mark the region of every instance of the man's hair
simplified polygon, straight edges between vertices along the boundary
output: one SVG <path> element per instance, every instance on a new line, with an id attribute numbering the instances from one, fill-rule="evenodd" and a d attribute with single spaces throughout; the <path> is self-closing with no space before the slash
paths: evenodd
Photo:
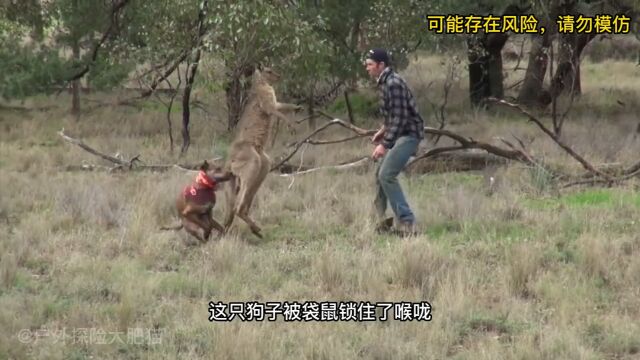
<path id="1" fill-rule="evenodd" d="M 366 57 L 368 59 L 370 59 L 378 63 L 383 62 L 388 66 L 390 65 L 389 57 L 387 52 L 385 49 L 379 48 L 375 48 L 368 51 Z"/>

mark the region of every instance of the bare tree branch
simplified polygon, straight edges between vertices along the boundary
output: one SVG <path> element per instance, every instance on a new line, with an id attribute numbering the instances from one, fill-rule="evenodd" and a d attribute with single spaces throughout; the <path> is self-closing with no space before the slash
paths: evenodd
<path id="1" fill-rule="evenodd" d="M 166 79 L 178 68 L 181 63 L 185 61 L 190 52 L 190 48 L 182 51 L 172 64 L 162 73 L 157 77 L 153 81 L 147 90 L 141 93 L 138 99 L 146 98 L 153 94 L 159 84 Z"/>
<path id="2" fill-rule="evenodd" d="M 443 87 L 443 101 L 440 105 L 436 105 L 436 104 L 427 99 L 433 109 L 437 122 L 438 120 L 439 125 L 438 129 L 442 130 L 446 127 L 446 122 L 445 111 L 448 100 L 449 93 L 451 88 L 453 84 L 453 81 L 459 60 L 457 57 L 453 57 L 447 68 L 447 73 Z M 436 135 L 433 141 L 433 146 L 437 145 L 441 137 L 440 135 Z M 428 84 L 427 89 L 432 85 L 433 81 Z"/>
<path id="3" fill-rule="evenodd" d="M 487 98 L 487 101 L 499 103 L 518 110 L 523 114 L 528 117 L 529 120 L 535 123 L 538 127 L 571 156 L 581 164 L 588 171 L 610 181 L 614 180 L 610 176 L 596 169 L 587 161 L 570 147 L 563 142 L 558 136 L 541 123 L 542 122 L 518 104 L 511 103 L 501 99 L 493 98 Z"/>
<path id="4" fill-rule="evenodd" d="M 81 78 L 88 73 L 90 69 L 93 64 L 97 59 L 98 54 L 99 50 L 106 41 L 107 39 L 112 33 L 116 27 L 117 19 L 119 13 L 127 4 L 131 0 L 120 0 L 118 1 L 114 1 L 112 7 L 110 17 L 110 23 L 108 27 L 103 34 L 101 38 L 94 46 L 91 52 L 90 62 L 86 64 L 81 70 L 66 81 L 67 84 L 73 81 Z M 67 86 L 65 85 L 59 90 L 58 94 Z"/>

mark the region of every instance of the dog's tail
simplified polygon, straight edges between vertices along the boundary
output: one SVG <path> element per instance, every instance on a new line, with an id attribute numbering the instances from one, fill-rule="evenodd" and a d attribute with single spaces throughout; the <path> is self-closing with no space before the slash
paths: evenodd
<path id="1" fill-rule="evenodd" d="M 165 227 L 161 227 L 160 230 L 167 231 L 173 230 L 174 231 L 181 230 L 183 228 L 183 224 L 180 224 L 180 225 Z"/>

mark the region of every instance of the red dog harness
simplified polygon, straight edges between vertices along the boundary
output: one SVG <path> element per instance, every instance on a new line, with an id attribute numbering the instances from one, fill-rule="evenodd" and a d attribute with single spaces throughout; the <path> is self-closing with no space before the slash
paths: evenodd
<path id="1" fill-rule="evenodd" d="M 189 199 L 196 203 L 200 205 L 211 203 L 215 203 L 215 189 L 217 184 L 215 180 L 208 176 L 206 172 L 201 170 L 198 174 L 196 178 L 195 183 L 184 188 L 183 193 L 186 199 Z"/>

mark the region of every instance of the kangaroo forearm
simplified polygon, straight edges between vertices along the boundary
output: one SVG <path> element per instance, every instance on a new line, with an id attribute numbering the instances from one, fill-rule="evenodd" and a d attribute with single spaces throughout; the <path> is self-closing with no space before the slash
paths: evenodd
<path id="1" fill-rule="evenodd" d="M 287 103 L 283 103 L 277 102 L 276 105 L 276 110 L 283 111 L 293 111 L 297 109 L 298 109 L 298 105 Z"/>
<path id="2" fill-rule="evenodd" d="M 271 114 L 276 117 L 279 118 L 285 122 L 290 123 L 294 122 L 288 117 L 279 111 L 278 110 L 274 110 Z"/>

